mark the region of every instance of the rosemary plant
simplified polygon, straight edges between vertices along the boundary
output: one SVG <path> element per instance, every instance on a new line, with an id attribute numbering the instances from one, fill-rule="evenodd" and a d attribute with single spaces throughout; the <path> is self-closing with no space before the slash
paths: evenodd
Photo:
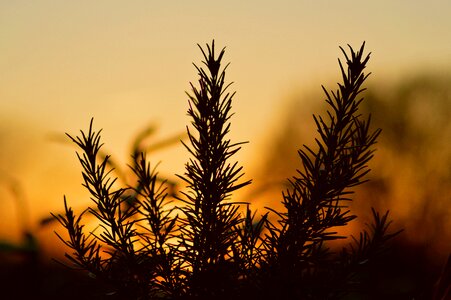
<path id="1" fill-rule="evenodd" d="M 346 59 L 347 71 L 339 59 L 339 64 L 343 82 L 338 84 L 338 90 L 330 93 L 323 87 L 330 108 L 324 116 L 313 116 L 319 136 L 315 141 L 315 148 L 304 145 L 298 152 L 303 168 L 289 181 L 291 188 L 284 192 L 282 201 L 285 211 L 279 212 L 271 209 L 280 219 L 276 222 L 266 221 L 268 231 L 263 242 L 265 253 L 265 259 L 262 265 L 263 286 L 268 287 L 264 294 L 285 299 L 296 297 L 303 299 L 331 299 L 349 290 L 344 281 L 351 273 L 349 262 L 337 260 L 326 244 L 329 241 L 346 238 L 337 233 L 336 228 L 347 224 L 357 216 L 351 214 L 346 203 L 351 200 L 352 188 L 364 182 L 364 177 L 369 171 L 366 165 L 373 155 L 373 147 L 381 129 L 370 130 L 370 116 L 366 120 L 360 115 L 358 108 L 363 99 L 360 95 L 363 90 L 362 85 L 368 76 L 362 73 L 370 56 L 363 56 L 364 43 L 356 53 L 350 46 L 350 57 L 341 49 Z M 369 258 L 364 255 L 372 252 L 371 248 L 380 246 L 393 235 L 386 236 L 387 214 L 382 218 L 374 211 L 374 223 L 372 233 L 364 232 L 356 243 L 358 250 L 353 252 L 353 259 L 358 256 L 362 263 Z M 349 274 L 342 274 L 349 268 Z"/>
<path id="2" fill-rule="evenodd" d="M 138 177 L 139 184 L 137 188 L 125 187 L 115 188 L 116 179 L 111 174 L 111 170 L 107 170 L 109 156 L 104 157 L 99 164 L 100 138 L 100 132 L 93 131 L 92 120 L 87 135 L 82 131 L 80 137 L 67 136 L 80 147 L 83 153 L 77 155 L 83 168 L 84 185 L 90 193 L 94 205 L 90 207 L 77 217 L 64 198 L 65 214 L 53 215 L 69 233 L 69 240 L 65 240 L 59 235 L 60 239 L 74 252 L 65 256 L 77 267 L 87 271 L 94 277 L 109 284 L 112 290 L 107 292 L 111 295 L 116 295 L 120 298 L 127 297 L 134 299 L 140 299 L 150 297 L 171 295 L 176 293 L 179 285 L 174 283 L 178 278 L 178 263 L 168 242 L 171 237 L 177 217 L 171 217 L 171 211 L 164 207 L 167 202 L 165 189 L 162 184 L 157 184 L 157 173 L 151 169 L 143 154 L 135 158 L 137 162 L 133 170 Z M 103 230 L 99 233 L 95 231 L 86 234 L 81 219 L 87 212 L 98 220 L 98 226 Z"/>
<path id="3" fill-rule="evenodd" d="M 303 167 L 290 181 L 290 188 L 281 195 L 285 210 L 281 212 L 271 209 L 258 220 L 248 204 L 232 200 L 232 193 L 251 183 L 242 179 L 243 173 L 242 167 L 232 159 L 243 143 L 232 143 L 227 136 L 229 132 L 233 93 L 228 92 L 225 76 L 226 66 L 222 68 L 223 48 L 216 57 L 214 42 L 205 49 L 199 46 L 204 58 L 203 67 L 195 66 L 199 75 L 198 87 L 192 84 L 188 112 L 192 127 L 186 127 L 190 144 L 181 142 L 192 156 L 186 164 L 186 172 L 178 177 L 186 183 L 186 189 L 176 196 L 179 205 L 170 209 L 165 183 L 158 182 L 157 172 L 151 168 L 143 153 L 133 153 L 134 162 L 131 167 L 138 179 L 138 185 L 119 187 L 109 168 L 109 156 L 100 155 L 100 132 L 95 132 L 91 123 L 87 135 L 82 131 L 79 137 L 68 136 L 82 151 L 78 156 L 83 169 L 84 185 L 92 196 L 93 206 L 77 216 L 64 200 L 65 212 L 54 216 L 68 232 L 69 240 L 60 238 L 73 251 L 65 256 L 77 267 L 87 271 L 95 278 L 110 284 L 109 294 L 120 298 L 133 299 L 337 299 L 356 291 L 361 291 L 365 284 L 361 274 L 396 233 L 388 233 L 388 212 L 382 215 L 373 210 L 374 222 L 354 242 L 340 252 L 329 249 L 329 241 L 346 238 L 337 233 L 336 227 L 345 226 L 356 217 L 347 208 L 353 188 L 366 181 L 364 177 L 369 171 L 367 164 L 373 155 L 373 148 L 381 129 L 370 130 L 370 117 L 364 118 L 359 112 L 363 84 L 367 77 L 363 72 L 370 55 L 363 56 L 364 44 L 357 53 L 350 47 L 350 56 L 342 49 L 346 62 L 346 67 L 339 61 L 343 81 L 336 92 L 325 92 L 329 109 L 324 116 L 314 116 L 319 136 L 315 141 L 315 147 L 304 146 L 298 153 Z M 86 233 L 81 220 L 88 213 L 98 220 L 99 229 Z M 269 218 L 270 213 L 277 218 L 277 222 Z M 241 212 L 241 204 L 246 204 L 246 210 Z"/>
<path id="4" fill-rule="evenodd" d="M 228 298 L 233 296 L 231 289 L 234 285 L 239 273 L 234 263 L 230 262 L 230 255 L 237 242 L 237 226 L 243 221 L 238 213 L 239 204 L 229 201 L 232 192 L 250 183 L 250 181 L 238 182 L 241 176 L 242 167 L 235 162 L 228 161 L 240 148 L 240 143 L 232 144 L 227 135 L 230 129 L 231 106 L 234 93 L 228 93 L 225 81 L 225 71 L 227 66 L 221 70 L 221 61 L 224 54 L 224 49 L 215 57 L 214 41 L 211 47 L 207 44 L 207 53 L 200 47 L 204 57 L 207 70 L 195 65 L 199 75 L 199 87 L 192 86 L 193 95 L 189 95 L 190 100 L 188 114 L 191 118 L 195 134 L 188 128 L 187 133 L 192 146 L 184 145 L 193 156 L 186 165 L 186 173 L 179 177 L 187 183 L 188 191 L 183 193 L 184 198 L 179 198 L 185 205 L 180 208 L 185 217 L 181 219 L 180 236 L 180 245 L 182 250 L 179 255 L 188 265 L 190 270 L 188 278 L 189 290 L 189 295 L 196 298 L 206 298 L 217 299 L 228 294 Z"/>

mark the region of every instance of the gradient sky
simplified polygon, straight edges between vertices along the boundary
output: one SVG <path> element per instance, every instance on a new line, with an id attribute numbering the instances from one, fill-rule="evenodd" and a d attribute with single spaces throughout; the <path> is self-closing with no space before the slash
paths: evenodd
<path id="1" fill-rule="evenodd" d="M 196 44 L 205 44 L 215 38 L 218 47 L 227 46 L 225 60 L 231 62 L 227 76 L 236 91 L 231 139 L 235 141 L 250 141 L 238 157 L 246 167 L 258 162 L 258 152 L 267 138 L 266 133 L 275 123 L 289 96 L 295 92 L 313 88 L 319 89 L 321 84 L 337 81 L 338 75 L 337 58 L 341 55 L 338 47 L 350 44 L 357 48 L 364 40 L 372 56 L 369 66 L 373 80 L 383 82 L 424 69 L 434 72 L 449 72 L 451 68 L 451 1 L 285 1 L 150 1 L 4 1 L 0 2 L 0 141 L 2 145 L 0 156 L 3 186 L 0 192 L 8 195 L 7 182 L 18 181 L 23 188 L 34 218 L 62 206 L 62 194 L 74 199 L 81 182 L 80 169 L 76 162 L 73 148 L 50 141 L 51 134 L 67 132 L 76 134 L 79 129 L 86 129 L 91 117 L 95 117 L 95 127 L 104 129 L 105 148 L 125 161 L 131 136 L 149 123 L 159 125 L 159 137 L 182 132 L 189 120 L 186 115 L 189 81 L 196 81 L 196 73 L 191 63 L 200 61 L 201 57 Z M 181 173 L 186 158 L 175 153 L 184 153 L 180 146 L 154 159 L 162 161 L 162 172 Z M 13 208 L 9 196 L 0 202 L 1 218 Z M 7 217 L 0 224 L 4 228 Z"/>

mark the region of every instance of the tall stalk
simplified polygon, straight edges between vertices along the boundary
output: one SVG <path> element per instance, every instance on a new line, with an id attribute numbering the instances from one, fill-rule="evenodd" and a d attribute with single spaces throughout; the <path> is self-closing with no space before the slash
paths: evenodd
<path id="1" fill-rule="evenodd" d="M 199 46 L 204 58 L 203 63 L 207 69 L 195 65 L 200 77 L 198 88 L 191 84 L 193 95 L 189 94 L 189 107 L 188 114 L 192 119 L 191 123 L 194 129 L 187 128 L 190 146 L 184 144 L 192 156 L 186 166 L 186 172 L 181 178 L 186 182 L 188 190 L 181 199 L 185 204 L 181 209 L 184 215 L 182 219 L 180 243 L 183 250 L 180 254 L 191 270 L 189 277 L 190 293 L 192 297 L 217 297 L 222 295 L 225 289 L 229 288 L 237 272 L 230 261 L 231 252 L 237 241 L 237 233 L 236 228 L 242 220 L 238 212 L 239 205 L 229 199 L 232 192 L 250 183 L 250 181 L 238 182 L 242 174 L 242 167 L 236 162 L 230 162 L 230 158 L 239 151 L 241 143 L 233 143 L 227 138 L 230 128 L 230 122 L 233 93 L 226 92 L 228 87 L 225 82 L 225 71 L 227 66 L 221 69 L 221 63 L 224 53 L 223 48 L 216 58 L 214 41 L 211 46 L 207 45 L 206 51 Z"/>
<path id="2" fill-rule="evenodd" d="M 324 116 L 313 115 L 319 137 L 315 139 L 315 147 L 304 146 L 298 153 L 303 166 L 303 170 L 298 170 L 298 175 L 289 180 L 290 188 L 284 192 L 282 201 L 285 211 L 279 212 L 272 210 L 279 217 L 278 224 L 267 221 L 268 232 L 264 242 L 267 258 L 263 266 L 266 271 L 268 284 L 283 295 L 306 297 L 325 297 L 329 299 L 334 294 L 335 282 L 327 280 L 338 262 L 331 261 L 331 252 L 326 245 L 327 241 L 345 238 L 337 234 L 337 227 L 345 226 L 356 217 L 348 209 L 352 188 L 365 182 L 364 176 L 369 172 L 367 163 L 373 156 L 373 147 L 381 130 L 370 130 L 371 117 L 365 119 L 359 112 L 359 106 L 363 99 L 360 95 L 364 89 L 362 85 L 369 75 L 363 73 L 370 55 L 363 56 L 364 43 L 356 53 L 350 46 L 350 56 L 341 48 L 346 60 L 347 69 L 339 62 L 343 82 L 338 84 L 338 91 L 329 93 L 323 86 L 329 108 Z M 378 230 L 386 225 L 386 216 L 382 225 L 378 224 Z"/>

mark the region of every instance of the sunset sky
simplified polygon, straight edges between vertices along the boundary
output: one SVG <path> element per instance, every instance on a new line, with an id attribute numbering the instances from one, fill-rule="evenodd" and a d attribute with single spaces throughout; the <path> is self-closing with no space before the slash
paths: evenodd
<path id="1" fill-rule="evenodd" d="M 337 57 L 341 57 L 339 46 L 351 45 L 356 49 L 366 40 L 366 49 L 373 53 L 368 67 L 375 82 L 386 82 L 422 70 L 439 73 L 451 71 L 451 1 L 280 1 L 130 1 L 2 1 L 0 5 L 0 169 L 0 237 L 13 238 L 19 230 L 16 225 L 12 231 L 7 224 L 18 224 L 16 211 L 9 188 L 13 181 L 24 194 L 34 220 L 62 207 L 62 198 L 65 193 L 72 203 L 76 203 L 82 180 L 73 147 L 54 141 L 53 136 L 67 132 L 75 134 L 81 129 L 87 129 L 90 119 L 94 117 L 94 127 L 104 129 L 103 140 L 107 151 L 125 162 L 131 137 L 140 129 L 152 123 L 159 128 L 155 140 L 184 131 L 189 120 L 186 115 L 189 81 L 195 82 L 197 74 L 191 62 L 200 63 L 201 55 L 196 44 L 204 45 L 214 39 L 218 48 L 226 47 L 225 62 L 231 62 L 226 78 L 234 83 L 231 88 L 236 91 L 231 139 L 235 141 L 250 141 L 238 157 L 248 171 L 257 162 L 261 150 L 291 94 L 314 89 L 339 79 Z M 161 173 L 181 173 L 187 157 L 182 147 L 177 146 L 156 155 L 154 163 L 161 161 Z"/>

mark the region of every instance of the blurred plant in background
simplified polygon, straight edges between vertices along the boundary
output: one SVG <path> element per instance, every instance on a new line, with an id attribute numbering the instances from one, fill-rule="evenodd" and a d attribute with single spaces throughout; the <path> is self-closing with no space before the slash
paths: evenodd
<path id="1" fill-rule="evenodd" d="M 365 187 L 366 196 L 372 195 L 373 203 L 392 207 L 396 211 L 397 219 L 405 224 L 406 232 L 406 237 L 411 243 L 422 245 L 430 257 L 442 258 L 448 254 L 451 249 L 449 241 L 451 240 L 451 97 L 451 77 L 440 77 L 432 75 L 418 75 L 390 89 L 372 89 L 367 95 L 368 102 L 364 109 L 374 112 L 374 123 L 384 128 L 384 135 L 381 139 L 381 155 L 373 162 L 378 171 L 374 183 Z M 379 186 L 383 186 L 385 193 L 373 193 L 380 190 Z"/>

